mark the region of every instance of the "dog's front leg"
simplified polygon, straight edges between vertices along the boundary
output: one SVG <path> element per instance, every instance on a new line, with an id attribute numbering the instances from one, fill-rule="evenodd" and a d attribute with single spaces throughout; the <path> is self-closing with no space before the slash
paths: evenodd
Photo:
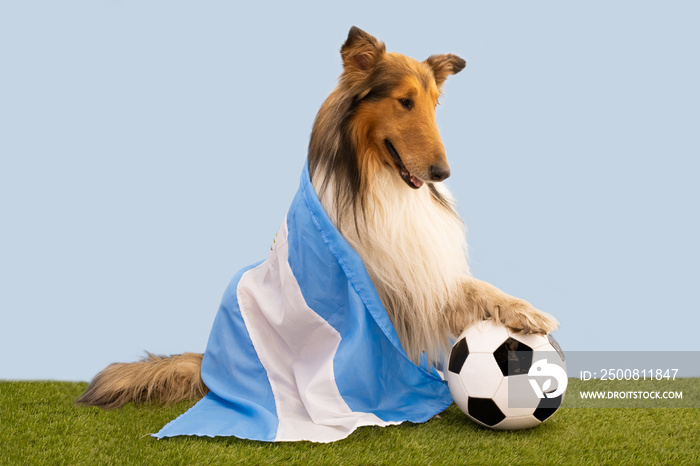
<path id="1" fill-rule="evenodd" d="M 555 330 L 558 326 L 557 320 L 550 315 L 537 309 L 526 301 L 509 295 L 489 283 L 473 278 L 465 278 L 460 284 L 460 289 L 456 297 L 459 301 L 454 308 L 451 325 L 453 334 L 458 335 L 469 325 L 474 322 L 486 319 L 492 319 L 516 331 L 527 333 L 547 334 Z"/>

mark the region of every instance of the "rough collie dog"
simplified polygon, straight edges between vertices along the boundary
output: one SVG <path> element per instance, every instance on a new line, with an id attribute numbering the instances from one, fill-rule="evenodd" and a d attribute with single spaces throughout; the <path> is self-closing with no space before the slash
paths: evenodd
<path id="1" fill-rule="evenodd" d="M 450 176 L 450 170 L 435 119 L 435 110 L 445 78 L 461 71 L 467 62 L 453 54 L 434 55 L 420 62 L 400 54 L 386 52 L 384 44 L 360 29 L 353 27 L 341 49 L 343 71 L 337 87 L 323 104 L 314 123 L 309 147 L 308 164 L 312 183 L 324 208 L 336 226 L 362 259 L 408 356 L 416 362 L 424 352 L 431 361 L 438 361 L 452 338 L 473 322 L 485 319 L 493 319 L 513 329 L 527 333 L 549 333 L 558 326 L 554 319 L 523 300 L 508 295 L 491 285 L 471 277 L 467 263 L 465 226 L 454 209 L 452 197 L 441 182 Z M 170 357 L 149 356 L 141 362 L 111 365 L 97 375 L 78 403 L 114 408 L 129 402 L 156 401 L 168 403 L 202 396 L 208 391 L 200 376 L 202 355 L 188 353 Z"/>

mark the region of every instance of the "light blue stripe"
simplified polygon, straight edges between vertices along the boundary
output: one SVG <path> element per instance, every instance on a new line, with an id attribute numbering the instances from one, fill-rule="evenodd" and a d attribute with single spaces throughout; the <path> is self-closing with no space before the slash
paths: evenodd
<path id="1" fill-rule="evenodd" d="M 160 438 L 181 435 L 220 436 L 235 436 L 241 438 L 266 441 L 274 441 L 277 432 L 278 422 L 273 393 L 265 370 L 258 357 L 239 309 L 236 293 L 238 283 L 245 272 L 258 264 L 240 270 L 233 278 L 223 296 L 221 305 L 214 322 L 202 365 L 202 378 L 211 392 L 192 408 L 158 432 L 155 436 Z"/>

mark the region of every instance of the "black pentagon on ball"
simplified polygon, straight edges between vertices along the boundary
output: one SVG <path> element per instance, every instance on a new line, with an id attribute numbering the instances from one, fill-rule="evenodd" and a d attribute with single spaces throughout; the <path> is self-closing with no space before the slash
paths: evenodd
<path id="1" fill-rule="evenodd" d="M 532 348 L 525 344 L 510 337 L 496 349 L 493 354 L 500 369 L 503 375 L 507 376 L 523 374 L 527 374 L 532 364 Z"/>
<path id="2" fill-rule="evenodd" d="M 479 398 L 469 397 L 468 399 L 467 406 L 468 414 L 480 422 L 490 427 L 494 426 L 500 422 L 506 417 L 493 400 L 489 398 Z"/>
<path id="3" fill-rule="evenodd" d="M 469 353 L 468 344 L 467 346 L 466 338 L 461 338 L 453 347 L 450 355 L 449 366 L 449 371 L 458 374 L 461 370 L 464 364 Z"/>
<path id="4" fill-rule="evenodd" d="M 562 350 L 558 343 L 552 336 L 548 334 L 547 336 L 548 340 L 551 345 L 556 351 L 560 357 L 562 361 L 565 361 L 565 357 Z"/>
<path id="5" fill-rule="evenodd" d="M 541 400 L 533 414 L 535 418 L 536 418 L 542 422 L 549 418 L 553 414 L 557 411 L 561 404 L 562 400 L 562 395 L 552 398 L 544 398 Z"/>

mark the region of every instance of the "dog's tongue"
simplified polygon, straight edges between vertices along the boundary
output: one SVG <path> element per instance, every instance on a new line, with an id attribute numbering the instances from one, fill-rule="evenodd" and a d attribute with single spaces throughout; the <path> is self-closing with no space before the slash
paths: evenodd
<path id="1" fill-rule="evenodd" d="M 411 182 L 418 188 L 420 188 L 424 183 L 423 181 L 418 178 L 414 176 L 411 176 Z"/>

